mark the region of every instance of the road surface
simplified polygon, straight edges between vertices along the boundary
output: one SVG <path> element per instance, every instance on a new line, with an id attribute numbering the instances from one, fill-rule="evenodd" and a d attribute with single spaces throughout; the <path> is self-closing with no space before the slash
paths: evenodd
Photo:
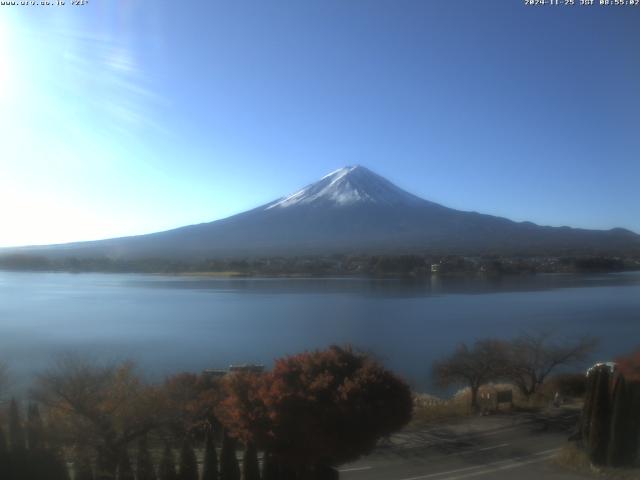
<path id="1" fill-rule="evenodd" d="M 543 414 L 501 414 L 484 417 L 476 417 L 450 424 L 422 429 L 408 429 L 397 434 L 381 444 L 372 454 L 358 461 L 339 468 L 341 480 L 461 480 L 465 479 L 520 480 L 582 480 L 590 477 L 567 471 L 556 465 L 552 460 L 560 448 L 567 444 L 567 439 L 577 422 L 579 411 L 569 409 L 557 409 Z"/>

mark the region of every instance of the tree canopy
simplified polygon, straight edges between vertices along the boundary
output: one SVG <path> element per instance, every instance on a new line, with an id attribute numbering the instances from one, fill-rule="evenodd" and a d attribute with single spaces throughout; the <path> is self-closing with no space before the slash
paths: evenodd
<path id="1" fill-rule="evenodd" d="M 433 368 L 434 378 L 444 387 L 456 384 L 467 385 L 471 391 L 471 407 L 478 408 L 477 394 L 482 385 L 492 381 L 503 380 L 513 383 L 523 396 L 527 398 L 537 392 L 551 373 L 564 366 L 577 365 L 585 361 L 594 350 L 597 344 L 595 339 L 586 337 L 570 340 L 559 340 L 545 332 L 524 333 L 511 340 L 488 339 L 478 340 L 470 347 L 462 343 L 451 355 L 439 361 L 434 362 Z"/>
<path id="2" fill-rule="evenodd" d="M 127 362 L 115 365 L 102 365 L 93 363 L 81 358 L 69 356 L 60 359 L 54 368 L 40 375 L 34 392 L 36 397 L 48 410 L 48 416 L 51 422 L 63 425 L 69 442 L 80 442 L 95 449 L 98 455 L 99 475 L 114 476 L 118 461 L 127 445 L 157 426 L 159 422 L 159 397 L 157 389 L 146 385 L 141 381 L 132 363 Z"/>
<path id="3" fill-rule="evenodd" d="M 356 353 L 349 347 L 332 346 L 326 350 L 307 352 L 277 360 L 271 372 L 258 376 L 231 376 L 226 384 L 230 394 L 223 403 L 224 414 L 219 417 L 233 435 L 245 441 L 253 440 L 261 447 L 289 465 L 333 465 L 353 460 L 372 450 L 378 439 L 400 429 L 410 420 L 412 412 L 412 397 L 408 385 L 365 354 Z"/>
<path id="4" fill-rule="evenodd" d="M 506 369 L 503 375 L 515 384 L 523 395 L 527 398 L 536 393 L 551 373 L 559 367 L 582 363 L 596 349 L 597 341 L 590 337 L 584 337 L 573 340 L 558 341 L 548 332 L 524 333 L 513 340 L 510 345 L 509 359 L 505 364 Z"/>
<path id="5" fill-rule="evenodd" d="M 504 368 L 508 360 L 508 344 L 499 340 L 487 339 L 477 341 L 471 348 L 463 343 L 458 346 L 454 353 L 442 360 L 434 363 L 433 368 L 434 377 L 441 386 L 445 387 L 456 384 L 468 385 L 471 391 L 471 408 L 478 408 L 477 396 L 480 386 L 490 381 L 497 379 L 504 372 Z"/>
<path id="6" fill-rule="evenodd" d="M 628 355 L 616 359 L 617 369 L 623 374 L 627 381 L 632 382 L 640 382 L 640 348 L 634 352 Z"/>

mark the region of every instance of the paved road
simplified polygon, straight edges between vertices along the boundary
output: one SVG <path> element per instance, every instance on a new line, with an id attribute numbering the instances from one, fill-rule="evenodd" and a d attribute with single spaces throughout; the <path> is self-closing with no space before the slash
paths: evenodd
<path id="1" fill-rule="evenodd" d="M 578 411 L 564 409 L 538 415 L 524 414 L 504 414 L 486 417 L 479 417 L 454 424 L 426 429 L 404 431 L 392 437 L 382 444 L 369 456 L 340 468 L 341 480 L 459 480 L 472 478 L 506 480 L 580 480 L 591 478 L 565 471 L 552 462 L 552 458 L 567 442 L 567 438 L 577 421 Z"/>

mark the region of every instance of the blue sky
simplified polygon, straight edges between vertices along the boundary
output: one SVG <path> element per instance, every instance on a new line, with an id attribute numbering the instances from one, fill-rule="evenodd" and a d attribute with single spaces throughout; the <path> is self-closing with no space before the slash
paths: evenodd
<path id="1" fill-rule="evenodd" d="M 92 0 L 83 7 L 2 6 L 0 12 L 0 246 L 53 243 L 144 233 L 226 217 L 285 195 L 343 165 L 363 164 L 417 195 L 455 208 L 479 211 L 542 224 L 603 228 L 622 226 L 640 233 L 640 7 L 530 7 L 519 1 L 369 0 L 186 2 Z"/>

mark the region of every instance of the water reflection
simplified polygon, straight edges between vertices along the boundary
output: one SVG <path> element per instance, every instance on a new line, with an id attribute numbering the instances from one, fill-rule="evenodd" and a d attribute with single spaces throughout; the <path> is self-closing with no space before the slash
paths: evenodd
<path id="1" fill-rule="evenodd" d="M 319 293 L 324 294 L 350 294 L 389 297 L 419 297 L 452 294 L 476 294 L 545 291 L 567 288 L 634 286 L 640 284 L 640 274 L 632 272 L 592 275 L 566 274 L 554 274 L 491 276 L 449 276 L 433 275 L 419 279 L 323 278 L 226 278 L 179 276 L 150 276 L 125 278 L 122 284 L 134 287 L 200 290 L 213 290 L 232 293 L 297 294 Z"/>
<path id="2" fill-rule="evenodd" d="M 551 330 L 561 336 L 592 335 L 602 338 L 598 360 L 605 360 L 636 347 L 640 342 L 640 273 L 601 275 L 549 275 L 475 278 L 433 277 L 420 281 L 384 279 L 340 278 L 289 279 L 184 277 L 178 276 L 36 273 L 0 273 L 0 359 L 8 360 L 13 371 L 28 374 L 46 367 L 54 353 L 73 350 L 110 358 L 134 357 L 152 377 L 182 370 L 195 371 L 246 362 L 270 365 L 276 357 L 308 349 L 323 348 L 332 343 L 348 343 L 376 354 L 391 368 L 402 374 L 418 389 L 433 389 L 429 377 L 432 362 L 462 342 L 470 342 L 483 337 L 510 337 L 531 329 Z"/>

